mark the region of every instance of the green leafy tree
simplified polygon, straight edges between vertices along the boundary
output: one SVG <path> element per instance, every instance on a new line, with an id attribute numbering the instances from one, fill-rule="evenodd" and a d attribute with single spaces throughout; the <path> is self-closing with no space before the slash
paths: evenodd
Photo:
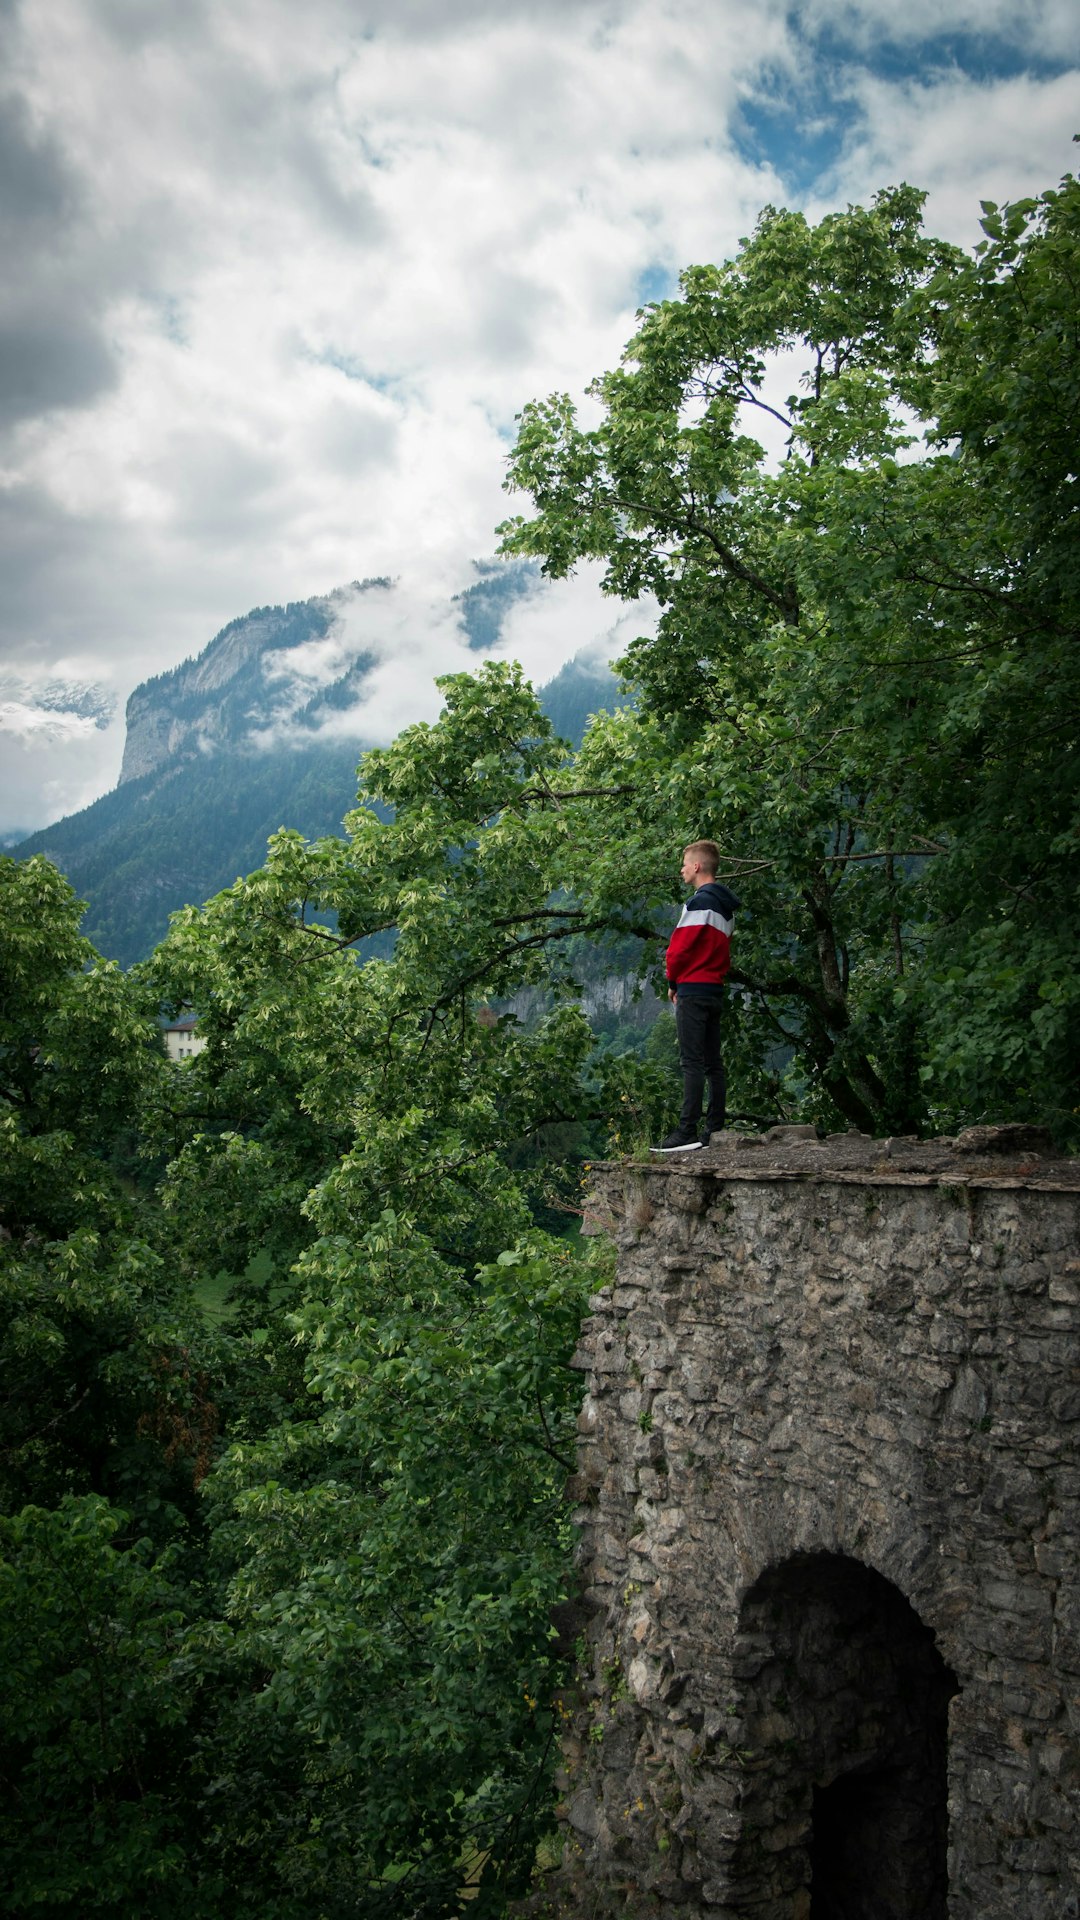
<path id="1" fill-rule="evenodd" d="M 510 1167 L 512 1152 L 553 1125 L 580 1122 L 591 1104 L 581 1085 L 592 1036 L 576 1005 L 558 998 L 560 951 L 633 915 L 584 906 L 559 894 L 558 877 L 577 826 L 573 811 L 560 802 L 558 780 L 568 757 L 518 670 L 492 665 L 442 682 L 447 708 L 437 725 L 408 728 L 389 750 L 364 756 L 360 807 L 348 818 L 349 838 L 306 844 L 297 833 L 275 835 L 265 867 L 198 910 L 186 909 L 139 979 L 149 1004 L 196 1005 L 206 1046 L 146 1120 L 171 1164 L 163 1195 L 180 1239 L 203 1261 L 216 1254 L 239 1273 L 254 1250 L 271 1246 L 284 1269 L 313 1241 L 316 1189 L 324 1230 L 366 1229 L 387 1205 L 416 1219 L 442 1257 L 476 1263 L 494 1258 L 527 1227 L 544 1168 Z M 492 1014 L 489 1003 L 536 982 L 554 989 L 552 1010 L 532 1028 Z M 357 961 L 375 935 L 393 940 L 392 959 Z"/>
<path id="2" fill-rule="evenodd" d="M 242 1833 L 240 1872 L 270 1892 L 288 1884 L 316 1911 L 440 1915 L 455 1911 L 459 1888 L 472 1881 L 476 1913 L 501 1912 L 506 1890 L 523 1884 L 547 1810 L 554 1735 L 549 1610 L 564 1595 L 569 1536 L 561 1489 L 570 1465 L 578 1394 L 568 1363 L 588 1289 L 601 1278 L 566 1247 L 535 1239 L 486 1267 L 463 1271 L 440 1259 L 412 1220 L 388 1212 L 364 1235 L 325 1236 L 304 1257 L 305 1298 L 290 1320 L 303 1349 L 314 1418 L 281 1422 L 261 1442 L 233 1447 L 209 1483 L 216 1563 L 227 1580 L 225 1612 L 237 1656 L 265 1679 L 232 1707 L 217 1810 L 222 1846 L 234 1854 Z"/>
<path id="3" fill-rule="evenodd" d="M 184 915 L 138 978 L 148 1004 L 196 1005 L 206 1048 L 174 1074 L 145 1120 L 170 1163 L 161 1194 L 176 1245 L 192 1265 L 223 1258 L 239 1272 L 256 1249 L 273 1251 L 276 1277 L 260 1294 L 249 1288 L 229 1332 L 238 1356 L 227 1449 L 205 1484 L 218 1629 L 204 1644 L 213 1665 L 214 1819 L 204 1846 L 215 1871 L 235 1874 L 269 1911 L 450 1912 L 467 1877 L 475 1882 L 474 1912 L 493 1911 L 530 1864 L 553 1756 L 550 1606 L 566 1592 L 569 1546 L 561 1489 L 571 1458 L 577 1384 L 567 1365 L 596 1262 L 536 1228 L 551 1175 L 542 1142 L 605 1107 L 605 1080 L 586 1078 L 593 1038 L 577 1007 L 559 995 L 550 957 L 607 922 L 556 894 L 552 876 L 574 825 L 557 798 L 566 754 L 517 669 L 492 666 L 442 683 L 447 705 L 437 725 L 408 729 L 388 751 L 367 755 L 348 840 L 306 844 L 296 833 L 275 835 L 264 870 Z M 549 1011 L 529 1028 L 489 1007 L 529 982 L 554 988 Z M 392 940 L 391 958 L 360 960 L 375 934 Z"/>
<path id="4" fill-rule="evenodd" d="M 44 1916 L 145 1914 L 159 1920 L 220 1914 L 224 1885 L 203 1875 L 191 1839 L 195 1827 L 193 1783 L 186 1769 L 200 1678 L 183 1651 L 189 1601 L 175 1570 L 145 1539 L 130 1540 L 131 1516 L 94 1495 L 66 1496 L 53 1512 L 34 1505 L 0 1522 L 0 1669 L 3 1704 L 0 1714 L 0 1881 L 6 1913 Z"/>
<path id="5" fill-rule="evenodd" d="M 187 1725 L 201 1683 L 182 1651 L 201 1554 L 196 1482 L 210 1465 L 219 1413 L 212 1396 L 216 1353 L 148 1193 L 131 1177 L 131 1137 L 141 1106 L 162 1095 L 169 1076 L 155 1023 L 141 1016 L 124 975 L 99 959 L 77 930 L 83 906 L 46 859 L 0 862 L 0 1197 L 0 1780 L 0 1904 L 10 1913 L 211 1914 L 188 1869 L 192 1807 L 183 1760 L 192 1750 Z"/>
<path id="6" fill-rule="evenodd" d="M 662 607 L 657 636 L 634 643 L 622 665 L 638 707 L 593 724 L 574 772 L 583 793 L 576 860 L 563 879 L 598 910 L 630 895 L 655 902 L 680 840 L 707 834 L 722 843 L 725 873 L 753 910 L 741 920 L 735 981 L 745 996 L 729 1046 L 744 1098 L 882 1132 L 1013 1116 L 1048 1119 L 1069 1135 L 1078 1063 L 1075 972 L 1076 686 L 1068 665 L 1076 634 L 1077 516 L 1068 440 L 1075 407 L 1078 187 L 1068 178 L 1058 193 L 987 214 L 988 242 L 971 258 L 922 234 L 920 193 L 902 186 L 811 228 L 801 215 L 768 209 L 735 261 L 684 273 L 680 298 L 646 309 L 621 367 L 594 382 L 602 422 L 585 430 L 565 395 L 526 408 L 510 465 L 510 484 L 532 495 L 536 512 L 503 528 L 507 550 L 541 556 L 547 571 L 563 575 L 585 556 L 605 561 L 607 589 L 628 599 L 651 592 Z"/>
<path id="7" fill-rule="evenodd" d="M 141 1522 L 178 1500 L 191 1506 L 193 1473 L 207 1462 L 216 1413 L 207 1392 L 208 1340 L 182 1277 L 168 1258 L 155 1211 L 126 1172 L 130 1131 L 143 1104 L 160 1094 L 168 1075 L 154 1023 L 140 1016 L 127 980 L 113 964 L 101 962 L 77 930 L 83 906 L 49 862 L 38 856 L 24 863 L 0 859 L 0 1323 L 0 1511 L 89 1491 L 133 1505 Z"/>
<path id="8" fill-rule="evenodd" d="M 76 932 L 79 905 L 46 862 L 10 867 L 13 941 L 38 939 L 19 977 L 41 990 L 12 1004 L 9 1057 L 29 1092 L 18 1137 L 58 1145 L 72 1178 L 41 1189 L 52 1211 L 31 1216 L 27 1178 L 12 1184 L 21 1211 L 7 1275 L 18 1331 L 4 1373 L 28 1408 L 45 1369 L 56 1367 L 44 1424 L 12 1447 L 11 1506 L 32 1498 L 8 1541 L 12 1593 L 54 1596 L 56 1693 L 31 1747 L 12 1735 L 6 1760 L 19 1823 L 36 1797 L 50 1833 L 51 1867 L 9 1873 L 12 1903 L 91 1907 L 79 1852 L 102 1806 L 126 1809 L 102 1830 L 100 1911 L 169 1911 L 168 1862 L 182 1845 L 187 1873 L 174 1902 L 277 1915 L 452 1911 L 467 1879 L 482 1913 L 528 1869 L 553 1757 L 550 1605 L 566 1590 L 568 1538 L 560 1488 L 570 1461 L 576 1384 L 566 1365 L 596 1265 L 534 1228 L 545 1168 L 521 1146 L 577 1119 L 591 1034 L 576 1008 L 559 1003 L 532 1030 L 486 1015 L 486 998 L 545 975 L 543 955 L 582 927 L 582 910 L 548 906 L 543 818 L 564 752 L 516 670 L 448 683 L 445 718 L 371 761 L 369 793 L 394 805 L 392 822 L 361 808 L 348 843 L 277 836 L 264 870 L 178 921 L 154 960 L 131 980 L 98 965 Z M 196 1382 L 181 1307 L 190 1278 L 270 1247 L 274 1281 L 249 1295 Z M 148 1151 L 168 1162 L 158 1209 L 109 1164 L 109 1076 L 125 1073 L 115 1126 L 138 1116 Z M 141 1668 L 113 1749 L 91 1740 L 96 1648 L 124 1649 Z M 161 1057 L 152 1016 L 160 1002 L 196 1005 L 207 1048 L 181 1067 Z M 170 1673 L 178 1684 L 171 1800 L 151 1722 Z M 197 1517 L 148 1474 L 151 1457 L 204 1480 Z M 70 1012 L 91 992 L 117 996 L 109 1047 Z M 141 1603 L 157 1582 L 170 1593 L 170 1626 L 160 1649 Z M 379 928 L 394 939 L 392 959 L 358 962 L 358 951 Z M 212 1427 L 199 1428 L 199 1394 L 224 1430 L 211 1467 Z M 140 1464 L 148 1470 L 139 1501 L 115 1504 Z M 70 1188 L 93 1194 L 93 1227 L 83 1225 Z M 145 1798 L 142 1852 L 131 1840 Z"/>

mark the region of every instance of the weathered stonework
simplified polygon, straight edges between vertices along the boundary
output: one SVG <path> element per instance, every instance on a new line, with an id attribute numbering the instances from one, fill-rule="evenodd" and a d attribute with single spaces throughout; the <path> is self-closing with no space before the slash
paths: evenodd
<path id="1" fill-rule="evenodd" d="M 1080 1911 L 1080 1460 L 1080 1162 L 1054 1161 L 1044 1140 L 1020 1129 L 979 1129 L 950 1142 L 818 1141 L 809 1129 L 779 1129 L 759 1140 L 726 1134 L 707 1152 L 597 1170 L 590 1225 L 618 1242 L 617 1280 L 595 1300 L 575 1364 L 587 1372 L 576 1482 L 587 1649 L 560 1773 L 567 1862 L 534 1904 L 543 1913 L 857 1920 L 1075 1920 Z"/>

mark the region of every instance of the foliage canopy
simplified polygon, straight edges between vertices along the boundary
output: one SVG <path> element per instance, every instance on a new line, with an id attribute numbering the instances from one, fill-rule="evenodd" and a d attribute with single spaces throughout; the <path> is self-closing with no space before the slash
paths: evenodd
<path id="1" fill-rule="evenodd" d="M 601 424 L 586 430 L 565 395 L 526 408 L 510 468 L 511 485 L 532 495 L 536 514 L 506 523 L 505 544 L 563 574 L 584 556 L 602 559 L 613 594 L 653 593 L 662 607 L 656 635 L 635 642 L 622 665 L 638 706 L 591 729 L 575 773 L 582 787 L 618 787 L 579 829 L 585 855 L 571 881 L 590 900 L 659 891 L 673 841 L 709 833 L 724 847 L 727 872 L 753 904 L 740 929 L 741 1065 L 767 1109 L 784 1095 L 768 1062 L 792 1052 L 789 1086 L 815 1116 L 877 1131 L 947 1129 L 970 1118 L 1039 1117 L 1074 1138 L 1078 1054 L 1076 928 L 1078 487 L 1073 436 L 1078 368 L 1077 282 L 1080 192 L 1070 177 L 1054 193 L 985 213 L 986 240 L 972 258 L 922 235 L 920 194 L 904 186 L 810 228 L 802 215 L 768 209 L 735 261 L 684 273 L 680 298 L 647 309 L 619 368 L 593 383 Z"/>
<path id="2" fill-rule="evenodd" d="M 496 1913 L 525 1878 L 547 1811 L 558 1677 L 549 1613 L 571 1591 L 564 1479 L 571 1460 L 577 1386 L 568 1365 L 583 1307 L 607 1267 L 552 1227 L 575 1202 L 581 1158 L 659 1122 L 666 1093 L 663 1028 L 640 1061 L 598 1049 L 579 1005 L 582 970 L 619 961 L 657 979 L 684 841 L 713 836 L 742 895 L 729 1051 L 737 1110 L 894 1131 L 1033 1117 L 1076 1139 L 1077 561 L 1078 189 L 1071 179 L 1039 200 L 986 211 L 986 242 L 971 258 L 923 236 L 920 195 L 903 187 L 819 224 L 769 209 L 735 261 L 687 271 L 679 298 L 647 309 L 622 365 L 594 385 L 600 424 L 585 429 L 564 396 L 525 409 L 510 474 L 536 511 L 507 525 L 506 543 L 558 573 L 598 556 L 613 594 L 656 596 L 660 621 L 622 663 L 635 703 L 596 719 L 573 757 L 516 669 L 495 664 L 442 681 L 443 715 L 365 757 L 345 839 L 274 835 L 264 867 L 175 921 L 152 958 L 126 976 L 92 954 L 70 889 L 46 860 L 0 861 L 0 1294 L 0 1698 L 0 1877 L 11 1914 L 425 1916 Z M 194 1006 L 206 1049 L 178 1066 L 160 1053 L 158 1018 Z M 238 1279 L 216 1324 L 199 1307 L 223 1269 Z"/>

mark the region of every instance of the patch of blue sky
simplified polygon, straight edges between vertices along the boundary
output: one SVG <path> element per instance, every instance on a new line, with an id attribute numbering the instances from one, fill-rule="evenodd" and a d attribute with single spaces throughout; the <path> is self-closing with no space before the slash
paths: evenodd
<path id="1" fill-rule="evenodd" d="M 929 79 L 940 73 L 961 74 L 980 84 L 1028 75 L 1045 80 L 1073 70 L 1080 55 L 1080 35 L 1078 31 L 1076 57 L 1072 60 L 1046 52 L 1031 31 L 1013 36 L 993 31 L 945 30 L 937 34 L 896 38 L 885 36 L 856 43 L 828 21 L 812 34 L 801 28 L 796 15 L 789 22 L 815 64 L 827 73 L 838 67 L 857 67 L 877 79 L 895 82 Z"/>
<path id="2" fill-rule="evenodd" d="M 1046 80 L 1074 70 L 1076 63 L 1044 51 L 1032 35 L 1023 39 L 993 32 L 950 31 L 910 38 L 879 37 L 856 40 L 828 21 L 812 31 L 793 13 L 789 24 L 803 51 L 797 76 L 775 74 L 765 78 L 761 91 L 741 104 L 733 131 L 740 153 L 753 164 L 773 167 L 794 199 L 809 194 L 842 157 L 847 140 L 857 129 L 860 113 L 855 82 L 861 75 L 898 86 L 913 81 L 928 85 L 939 79 L 963 77 L 980 86 L 1024 75 Z"/>
<path id="3" fill-rule="evenodd" d="M 735 141 L 744 158 L 756 165 L 769 165 L 780 177 L 787 191 L 798 197 L 810 191 L 816 181 L 839 161 L 848 134 L 853 130 L 859 117 L 857 103 L 839 91 L 831 93 L 825 89 L 811 97 L 802 92 L 784 92 L 741 103 L 734 131 Z"/>
<path id="4" fill-rule="evenodd" d="M 635 289 L 635 304 L 640 307 L 674 297 L 677 292 L 677 275 L 670 269 L 657 262 L 650 262 L 638 274 Z"/>

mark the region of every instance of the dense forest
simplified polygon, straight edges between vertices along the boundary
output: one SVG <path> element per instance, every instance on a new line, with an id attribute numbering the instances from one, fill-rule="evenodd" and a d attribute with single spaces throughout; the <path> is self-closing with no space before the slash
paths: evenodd
<path id="1" fill-rule="evenodd" d="M 742 898 L 726 1049 L 737 1111 L 875 1132 L 943 1133 L 977 1120 L 1038 1119 L 1068 1147 L 1078 1141 L 1077 716 L 1080 189 L 1071 178 L 1036 201 L 984 209 L 985 241 L 970 256 L 924 235 L 919 193 L 902 187 L 818 224 L 768 208 L 735 261 L 685 272 L 679 297 L 645 309 L 621 366 L 595 382 L 601 422 L 587 431 L 560 395 L 525 409 L 509 476 L 532 509 L 504 527 L 506 547 L 562 574 L 586 554 L 604 561 L 613 594 L 658 596 L 662 622 L 621 664 L 633 701 L 596 719 L 570 754 L 516 670 L 494 664 L 442 681 L 442 717 L 365 756 L 344 837 L 275 833 L 260 870 L 175 919 L 166 940 L 127 974 L 92 952 L 71 887 L 42 856 L 0 862 L 0 1197 L 0 1515 L 0 1885 L 9 1914 L 344 1920 L 500 1914 L 552 1851 L 554 1746 L 573 1669 L 551 1615 L 573 1592 L 571 1514 L 564 1501 L 580 1386 L 567 1365 L 588 1295 L 610 1277 L 606 1251 L 583 1251 L 573 1227 L 587 1157 L 641 1150 L 670 1113 L 672 1073 L 659 1054 L 600 1045 L 578 1006 L 578 975 L 605 942 L 657 984 L 686 840 L 711 835 Z M 197 1008 L 205 1051 L 172 1065 L 157 1043 L 160 1013 Z M 524 986 L 540 988 L 530 1022 L 505 1011 Z"/>

